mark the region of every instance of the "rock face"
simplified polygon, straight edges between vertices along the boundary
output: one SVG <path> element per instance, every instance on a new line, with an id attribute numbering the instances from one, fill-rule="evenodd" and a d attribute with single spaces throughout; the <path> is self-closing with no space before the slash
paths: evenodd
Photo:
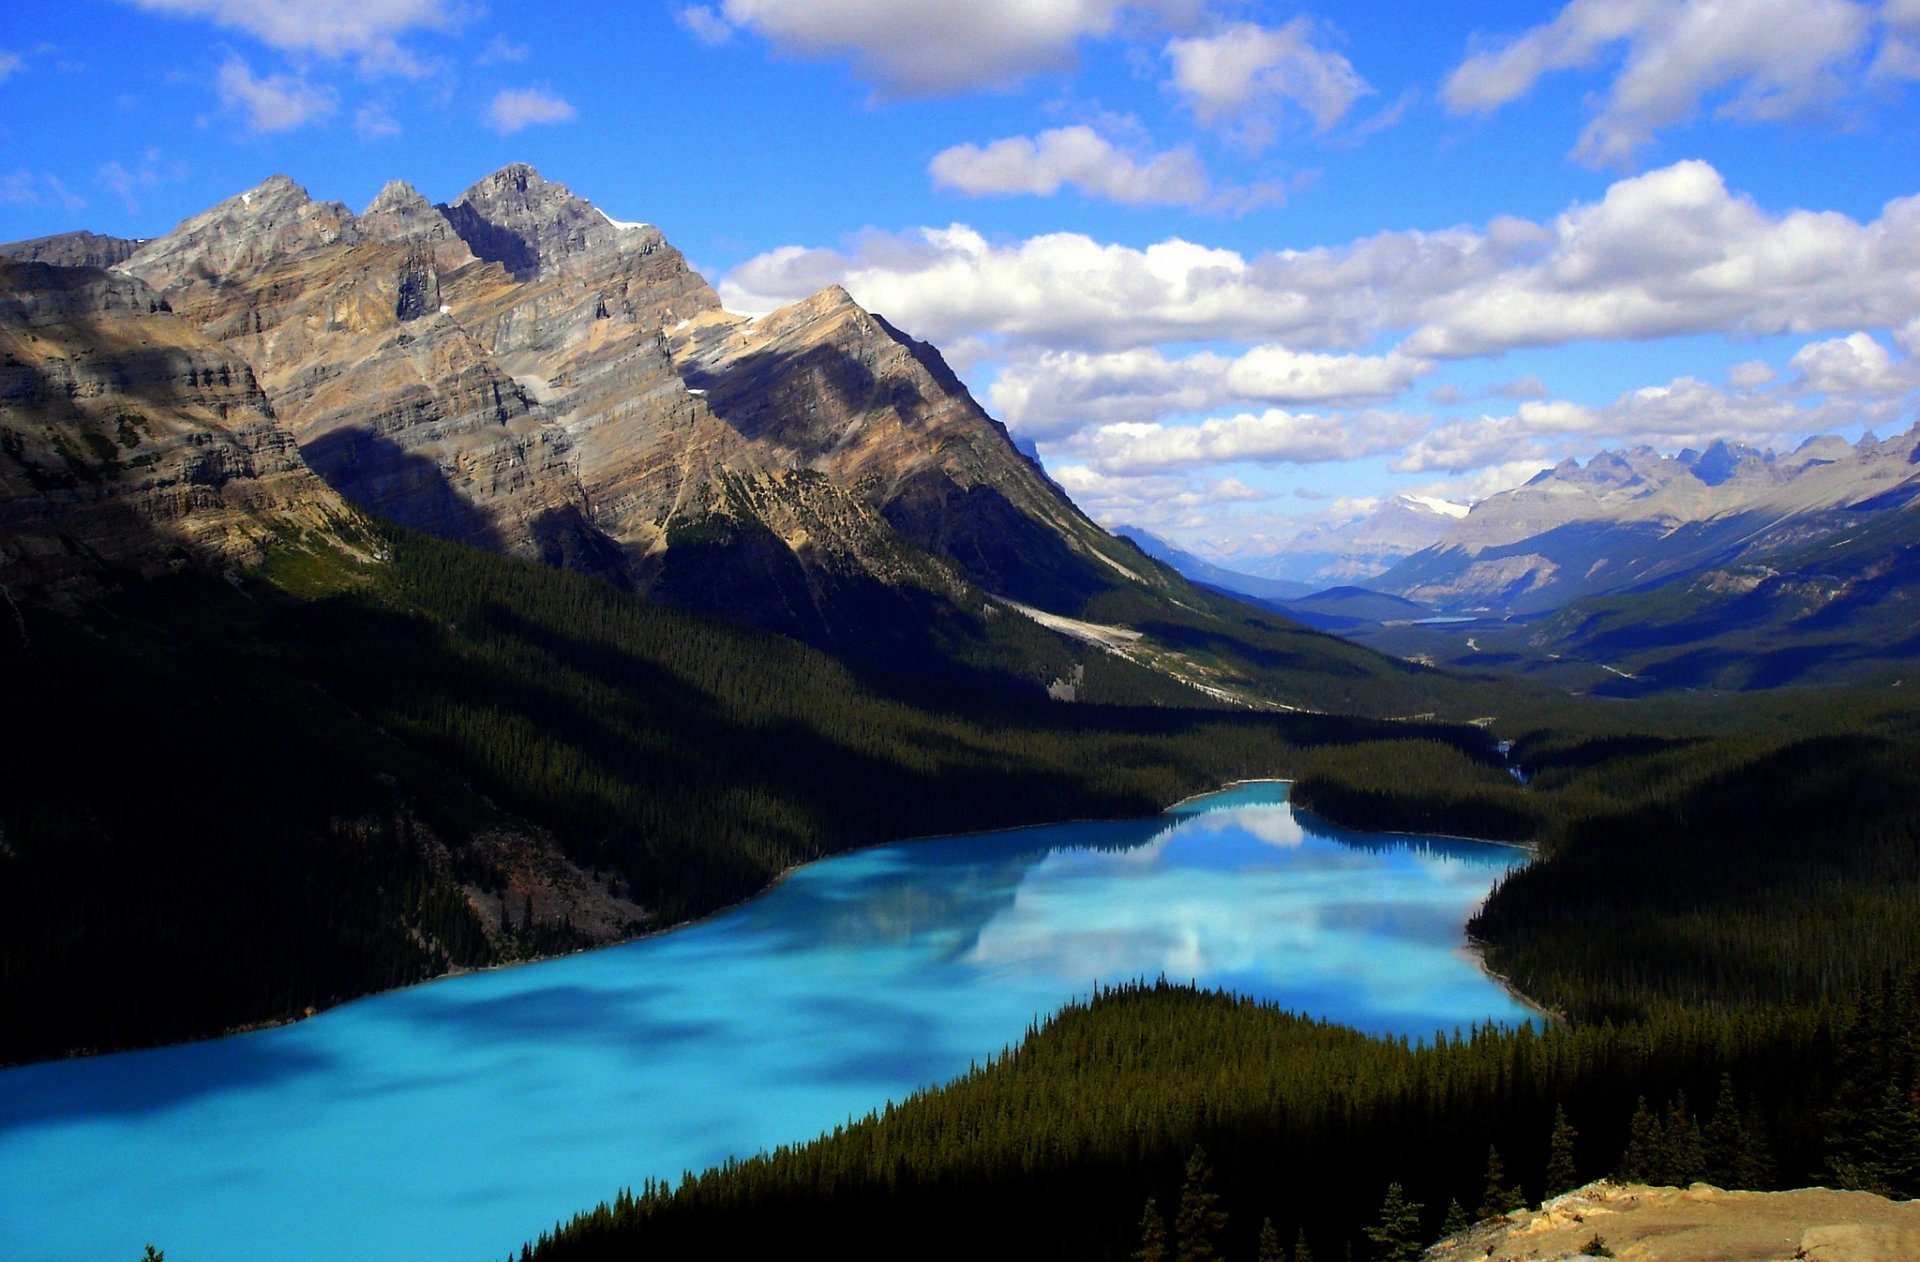
<path id="1" fill-rule="evenodd" d="M 1367 585 L 1446 610 L 1536 614 L 1587 597 L 1634 588 L 1780 550 L 1802 540 L 1853 527 L 1920 497 L 1920 471 L 1914 460 L 1920 429 L 1891 441 L 1865 440 L 1855 446 L 1833 436 L 1810 440 L 1787 457 L 1725 443 L 1666 457 L 1648 448 L 1598 455 L 1584 465 L 1570 460 L 1511 491 L 1484 500 L 1433 545 L 1406 558 Z"/>
<path id="2" fill-rule="evenodd" d="M 1610 1256 L 1642 1262 L 1788 1262 L 1792 1259 L 1817 1259 L 1823 1262 L 1908 1262 L 1920 1256 L 1920 1202 L 1892 1202 L 1870 1193 L 1806 1189 L 1776 1193 L 1724 1191 L 1699 1183 L 1686 1190 L 1600 1182 L 1545 1203 L 1538 1211 L 1525 1211 L 1481 1223 L 1465 1234 L 1438 1243 L 1425 1253 L 1425 1262 L 1513 1262 Z M 1597 1242 L 1610 1253 L 1587 1252 Z"/>
<path id="3" fill-rule="evenodd" d="M 0 586 L 64 601 L 99 587 L 109 566 L 151 574 L 190 564 L 219 568 L 256 563 L 273 542 L 320 538 L 338 546 L 356 530 L 354 513 L 310 470 L 247 363 L 167 310 L 159 295 L 135 277 L 88 268 L 0 262 Z"/>
<path id="4" fill-rule="evenodd" d="M 924 621 L 926 601 L 979 605 L 978 587 L 1066 613 L 1113 584 L 1164 584 L 1166 578 L 1079 513 L 977 405 L 933 349 L 900 333 L 836 288 L 755 321 L 732 315 L 655 227 L 617 221 L 524 165 L 513 165 L 438 207 L 396 181 L 357 216 L 278 175 L 146 244 L 121 264 L 189 322 L 253 367 L 275 410 L 314 468 L 349 499 L 391 519 L 450 538 L 572 568 L 816 640 L 854 644 L 889 620 Z"/>
<path id="5" fill-rule="evenodd" d="M 110 268 L 130 257 L 144 242 L 107 236 L 85 231 L 75 231 L 0 246 L 0 257 L 18 262 L 37 262 L 66 267 Z"/>

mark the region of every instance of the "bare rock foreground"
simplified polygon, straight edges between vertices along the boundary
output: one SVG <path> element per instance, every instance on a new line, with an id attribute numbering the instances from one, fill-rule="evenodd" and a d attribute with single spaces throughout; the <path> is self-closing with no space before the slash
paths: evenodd
<path id="1" fill-rule="evenodd" d="M 1484 1222 L 1429 1249 L 1424 1262 L 1540 1262 L 1610 1256 L 1635 1262 L 1787 1262 L 1798 1258 L 1818 1262 L 1920 1262 L 1920 1202 L 1894 1202 L 1870 1193 L 1816 1188 L 1774 1193 L 1726 1191 L 1698 1182 L 1688 1189 L 1615 1184 L 1603 1180 L 1549 1201 L 1538 1209 Z"/>

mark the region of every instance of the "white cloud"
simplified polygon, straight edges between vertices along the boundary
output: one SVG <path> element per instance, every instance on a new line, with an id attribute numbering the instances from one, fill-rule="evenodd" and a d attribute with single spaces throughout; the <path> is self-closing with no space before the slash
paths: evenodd
<path id="1" fill-rule="evenodd" d="M 143 152 L 139 161 L 133 169 L 116 160 L 105 163 L 97 169 L 94 183 L 118 196 L 131 214 L 140 210 L 139 193 L 187 177 L 188 169 L 184 163 L 167 160 L 159 149 L 149 148 Z"/>
<path id="2" fill-rule="evenodd" d="M 1324 133 L 1343 119 L 1357 99 L 1373 91 L 1344 55 L 1315 46 L 1315 24 L 1303 16 L 1275 29 L 1248 22 L 1236 23 L 1214 34 L 1170 40 L 1164 52 L 1173 64 L 1170 85 L 1205 125 L 1232 129 L 1252 148 L 1269 144 L 1290 111 L 1306 115 L 1315 132 Z"/>
<path id="3" fill-rule="evenodd" d="M 58 206 L 69 215 L 86 208 L 86 198 L 69 190 L 59 178 L 49 173 L 36 174 L 25 169 L 0 174 L 0 204 L 9 204 L 31 206 Z"/>
<path id="4" fill-rule="evenodd" d="M 1085 194 L 1128 205 L 1202 205 L 1211 195 L 1211 183 L 1200 159 L 1189 147 L 1138 156 L 1121 150 L 1089 126 L 1078 125 L 1045 131 L 1034 137 L 1008 137 L 982 147 L 963 143 L 940 152 L 928 165 L 936 186 L 972 196 L 1009 195 L 1055 196 L 1063 186 L 1075 187 Z"/>
<path id="5" fill-rule="evenodd" d="M 1552 467 L 1553 462 L 1539 459 L 1521 459 L 1487 466 L 1464 477 L 1406 487 L 1405 493 L 1438 498 L 1457 504 L 1476 504 L 1480 501 L 1523 484 L 1541 472 Z"/>
<path id="6" fill-rule="evenodd" d="M 1794 385 L 1809 393 L 1873 397 L 1899 394 L 1920 386 L 1920 367 L 1911 359 L 1896 362 L 1882 344 L 1862 331 L 1848 336 L 1806 345 L 1792 357 L 1789 366 L 1799 375 Z"/>
<path id="7" fill-rule="evenodd" d="M 1051 475 L 1083 510 L 1099 522 L 1109 525 L 1131 524 L 1158 531 L 1199 528 L 1218 523 L 1216 514 L 1231 505 L 1263 502 L 1273 499 L 1273 493 L 1249 486 L 1235 478 L 1205 480 L 1177 474 L 1109 475 L 1082 464 L 1067 463 L 1051 468 Z"/>
<path id="8" fill-rule="evenodd" d="M 23 56 L 10 50 L 0 48 L 0 83 L 4 83 L 11 75 L 22 68 L 25 63 Z"/>
<path id="9" fill-rule="evenodd" d="M 721 14 L 708 5 L 694 5 L 681 8 L 676 14 L 676 22 L 699 42 L 708 47 L 718 47 L 730 41 L 735 29 Z"/>
<path id="10" fill-rule="evenodd" d="M 1752 360 L 1736 364 L 1729 368 L 1727 374 L 1728 384 L 1737 389 L 1752 389 L 1772 383 L 1777 377 L 1775 370 L 1763 360 Z"/>
<path id="11" fill-rule="evenodd" d="M 144 10 L 174 16 L 204 19 L 248 34 L 275 49 L 334 57 L 353 54 L 369 67 L 410 71 L 416 64 L 399 46 L 397 38 L 413 30 L 447 31 L 459 24 L 465 7 L 451 0 L 126 0 Z"/>
<path id="12" fill-rule="evenodd" d="M 1301 404 L 1344 405 L 1383 401 L 1399 395 L 1433 366 L 1395 353 L 1383 356 L 1330 355 L 1268 344 L 1233 357 L 1208 351 L 1173 360 L 1154 347 L 1102 354 L 1064 350 L 1019 357 L 1001 372 L 987 394 L 987 407 L 1016 431 L 1045 440 L 1097 422 L 1155 421 L 1170 416 L 1202 412 L 1232 404 Z"/>
<path id="13" fill-rule="evenodd" d="M 1250 256 L 1174 238 L 1140 249 L 1064 232 L 997 244 L 965 225 L 862 237 L 844 251 L 786 247 L 748 261 L 724 279 L 720 292 L 735 309 L 766 310 L 835 282 L 918 337 L 998 337 L 1019 346 L 1119 350 L 1172 341 L 1282 342 L 1306 349 L 1357 349 L 1405 332 L 1404 353 L 1415 358 L 1468 357 L 1583 340 L 1630 340 L 1713 332 L 1744 336 L 1896 327 L 1920 315 L 1920 195 L 1889 202 L 1878 219 L 1863 223 L 1836 212 L 1797 210 L 1775 214 L 1728 190 L 1714 167 L 1692 160 L 1614 183 L 1600 202 L 1577 205 L 1547 224 L 1500 218 L 1481 228 L 1385 232 L 1344 245 Z"/>
<path id="14" fill-rule="evenodd" d="M 1210 420 L 1194 425 L 1171 426 L 1152 423 L 1115 423 L 1081 433 L 1064 446 L 1097 472 L 1113 476 L 1165 472 L 1236 462 L 1303 464 L 1350 460 L 1399 448 L 1419 433 L 1426 421 L 1421 417 L 1374 411 L 1343 415 L 1288 412 L 1279 408 Z"/>
<path id="15" fill-rule="evenodd" d="M 246 61 L 236 56 L 228 59 L 218 71 L 216 84 L 221 101 L 229 108 L 244 113 L 250 131 L 260 134 L 291 130 L 330 115 L 336 107 L 336 96 L 331 89 L 309 83 L 303 76 L 278 74 L 256 79 Z"/>
<path id="16" fill-rule="evenodd" d="M 495 35 L 475 60 L 476 65 L 482 67 L 523 62 L 532 54 L 531 46 L 525 43 L 513 41 L 502 35 Z"/>
<path id="17" fill-rule="evenodd" d="M 578 116 L 575 107 L 564 99 L 539 88 L 505 89 L 496 95 L 487 110 L 486 121 L 489 127 L 503 135 L 511 135 L 529 126 L 554 124 L 571 120 Z"/>
<path id="18" fill-rule="evenodd" d="M 1589 453 L 1598 447 L 1649 444 L 1667 451 L 1686 446 L 1704 447 L 1721 438 L 1762 446 L 1789 447 L 1802 435 L 1887 420 L 1898 415 L 1897 394 L 1917 384 L 1910 362 L 1894 364 L 1877 342 L 1863 337 L 1828 341 L 1805 348 L 1794 360 L 1804 379 L 1787 389 L 1727 391 L 1685 375 L 1663 385 L 1633 389 L 1601 408 L 1560 401 L 1523 403 L 1513 414 L 1446 422 L 1423 435 L 1391 464 L 1396 471 L 1473 470 L 1525 459 L 1551 462 L 1572 453 Z M 1809 407 L 1797 396 L 1826 391 L 1850 396 Z"/>
<path id="19" fill-rule="evenodd" d="M 1501 45 L 1476 51 L 1450 74 L 1441 99 L 1456 113 L 1488 113 L 1524 95 L 1545 74 L 1593 65 L 1617 44 L 1626 44 L 1625 60 L 1597 115 L 1584 130 L 1574 151 L 1577 158 L 1595 165 L 1627 163 L 1660 129 L 1689 120 L 1708 96 L 1718 96 L 1718 116 L 1765 122 L 1801 115 L 1837 100 L 1852 87 L 1854 66 L 1869 37 L 1873 15 L 1853 0 L 1571 0 L 1554 19 Z"/>
<path id="20" fill-rule="evenodd" d="M 356 132 L 364 140 L 373 141 L 390 138 L 402 133 L 402 127 L 386 108 L 380 104 L 368 103 L 358 108 L 355 113 L 354 124 Z"/>
<path id="21" fill-rule="evenodd" d="M 717 11 L 702 5 L 710 34 L 718 35 L 718 23 L 754 31 L 783 53 L 811 58 L 848 57 L 858 77 L 895 96 L 927 96 L 1009 85 L 1034 73 L 1071 66 L 1081 40 L 1109 35 L 1128 11 L 1181 21 L 1199 9 L 1197 0 L 924 0 L 909 5 L 892 0 L 726 0 Z"/>

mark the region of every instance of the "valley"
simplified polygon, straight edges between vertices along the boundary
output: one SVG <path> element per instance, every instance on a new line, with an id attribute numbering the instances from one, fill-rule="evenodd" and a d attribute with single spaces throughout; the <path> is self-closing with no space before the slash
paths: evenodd
<path id="1" fill-rule="evenodd" d="M 431 1213 L 395 1202 L 392 1255 L 478 1256 L 507 1236 L 540 1259 L 775 1247 L 801 1224 L 858 1256 L 1127 1256 L 1210 1177 L 1226 1221 L 1171 1229 L 1251 1256 L 1272 1227 L 1303 1262 L 1364 1242 L 1391 1183 L 1433 1239 L 1451 1204 L 1492 1215 L 1600 1175 L 1920 1193 L 1912 960 L 1920 957 L 1913 552 L 1919 436 L 1811 441 L 1785 457 L 1732 444 L 1571 460 L 1471 507 L 1419 495 L 1299 550 L 1299 578 L 1241 574 L 1142 532 L 1103 530 L 977 401 L 944 357 L 835 284 L 757 316 L 735 315 L 657 227 L 617 219 L 519 163 L 438 204 L 395 180 L 357 214 L 277 175 L 143 240 L 74 232 L 0 247 L 0 666 L 14 720 L 0 792 L 0 1142 L 73 1187 L 164 1142 L 145 1122 L 204 1105 L 245 1152 L 254 1083 L 330 1098 L 407 1096 L 361 1129 L 404 1132 L 410 1108 L 464 1122 L 433 1142 L 461 1148 L 494 1106 L 406 1094 L 444 1074 L 496 1101 L 605 1079 L 616 1095 L 575 1100 L 577 1136 L 513 1105 L 483 1128 L 533 1164 L 448 1182 Z M 720 1020 L 692 1062 L 635 1060 L 693 1035 L 708 992 L 749 994 L 791 968 L 848 983 L 796 997 L 795 1037 L 837 1092 L 800 1108 L 699 1092 L 755 1125 L 671 1115 L 663 1132 L 630 1120 L 765 1032 Z M 171 1191 L 133 1178 L 113 1232 L 165 1231 L 181 1257 L 332 1252 L 322 1221 L 282 1220 L 258 1190 L 231 1204 L 182 1156 Z M 701 945 L 740 929 L 910 955 L 885 983 L 859 952 L 758 960 L 700 982 Z M 981 962 L 1014 999 L 962 1040 L 934 1034 L 932 960 Z M 123 1246 L 73 1230 L 81 1200 L 13 1189 L 49 1209 L 15 1250 L 80 1258 Z M 274 1180 L 335 1139 L 324 1120 L 287 1127 L 239 1184 Z M 325 1217 L 422 1154 L 353 1154 Z M 462 1070 L 440 1039 L 466 1022 L 503 1039 L 473 1054 L 540 1062 Z M 1020 937 L 1035 904 L 1064 914 L 1071 950 Z M 1192 795 L 1273 778 L 1292 781 L 1287 806 L 1241 788 L 1216 812 Z M 758 920 L 810 893 L 828 910 L 805 930 Z M 495 1176 L 523 1189 L 492 1217 L 461 1209 Z M 1327 976 L 1306 977 L 1315 934 L 1346 935 Z M 115 1157 L 85 1123 L 93 1114 L 130 1118 Z M 603 1011 L 658 990 L 666 1007 L 621 1023 Z M 415 1007 L 416 1043 L 366 1024 Z M 1432 902 L 1395 884 L 1411 870 L 1445 887 Z M 233 1223 L 234 1239 L 198 1244 L 206 1215 Z M 550 1150 L 570 1154 L 565 1181 L 541 1183 Z M 959 883 L 897 884 L 891 864 Z M 876 986 L 905 1010 L 873 1026 Z M 574 1041 L 616 1066 L 575 1064 Z"/>

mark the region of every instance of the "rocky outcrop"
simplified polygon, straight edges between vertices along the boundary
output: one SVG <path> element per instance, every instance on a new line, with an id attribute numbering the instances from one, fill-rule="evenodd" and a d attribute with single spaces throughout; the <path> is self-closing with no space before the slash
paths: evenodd
<path id="1" fill-rule="evenodd" d="M 130 257 L 143 243 L 137 240 L 112 237 L 85 231 L 76 231 L 0 245 L 0 258 L 20 262 L 37 262 L 66 267 L 110 268 Z"/>
<path id="2" fill-rule="evenodd" d="M 1538 1211 L 1523 1211 L 1483 1222 L 1464 1234 L 1439 1242 L 1425 1253 L 1425 1262 L 1533 1262 L 1610 1257 L 1646 1262 L 1785 1262 L 1796 1258 L 1830 1262 L 1909 1262 L 1920 1255 L 1920 1202 L 1894 1202 L 1869 1193 L 1814 1188 L 1783 1192 L 1724 1191 L 1699 1182 L 1687 1190 L 1600 1181 L 1544 1203 Z"/>
<path id="3" fill-rule="evenodd" d="M 90 269 L 0 262 L 0 586 L 66 601 L 100 588 L 115 567 L 149 575 L 195 564 L 217 569 L 255 564 L 275 545 L 352 547 L 360 532 L 353 512 L 310 470 L 248 364 L 167 310 L 157 293 L 134 277 Z"/>

